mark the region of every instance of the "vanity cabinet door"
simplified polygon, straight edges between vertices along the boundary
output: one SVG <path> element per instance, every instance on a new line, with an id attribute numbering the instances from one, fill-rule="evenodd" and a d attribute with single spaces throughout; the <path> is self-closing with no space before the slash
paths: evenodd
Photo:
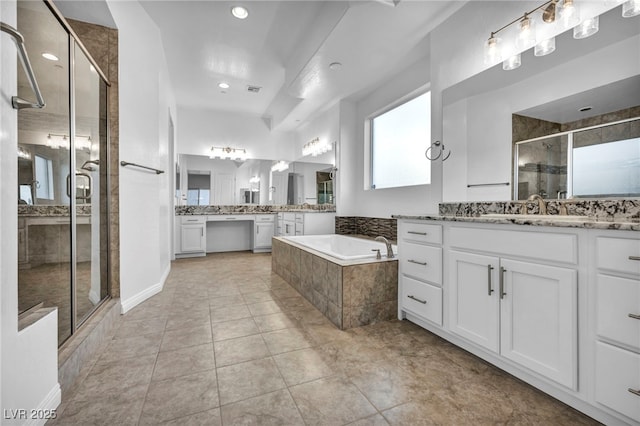
<path id="1" fill-rule="evenodd" d="M 272 244 L 272 237 L 274 234 L 274 222 L 268 222 L 260 223 L 256 222 L 255 226 L 254 245 L 254 249 L 258 249 L 271 248 Z"/>
<path id="2" fill-rule="evenodd" d="M 181 253 L 198 252 L 206 252 L 206 238 L 205 233 L 206 223 L 197 223 L 195 224 L 183 224 L 181 228 Z"/>
<path id="3" fill-rule="evenodd" d="M 449 254 L 450 278 L 449 315 L 450 329 L 454 333 L 495 352 L 499 351 L 500 303 L 498 283 L 499 258 L 450 250 Z"/>
<path id="4" fill-rule="evenodd" d="M 506 259 L 500 260 L 504 292 L 499 294 L 501 305 L 501 355 L 549 378 L 571 389 L 577 389 L 577 270 Z"/>

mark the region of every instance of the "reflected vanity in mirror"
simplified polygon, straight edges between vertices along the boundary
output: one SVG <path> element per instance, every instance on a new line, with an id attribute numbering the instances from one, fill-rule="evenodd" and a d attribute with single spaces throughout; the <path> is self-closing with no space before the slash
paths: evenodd
<path id="1" fill-rule="evenodd" d="M 212 159 L 206 156 L 179 154 L 176 172 L 176 205 L 299 205 L 334 204 L 332 164 L 297 161 L 288 163 L 283 162 L 282 167 L 273 167 L 277 162 L 273 160 L 255 159 L 244 160 Z"/>
<path id="2" fill-rule="evenodd" d="M 556 37 L 557 50 L 549 55 L 536 58 L 531 50 L 522 53 L 522 67 L 512 71 L 504 71 L 499 64 L 450 87 L 443 91 L 443 139 L 456 155 L 443 166 L 443 202 L 523 200 L 536 193 L 547 199 L 568 198 L 615 198 L 640 196 L 640 63 L 636 57 L 640 47 L 640 26 L 637 18 L 623 18 L 618 7 L 600 15 L 600 31 L 587 39 L 575 40 L 570 30 Z"/>

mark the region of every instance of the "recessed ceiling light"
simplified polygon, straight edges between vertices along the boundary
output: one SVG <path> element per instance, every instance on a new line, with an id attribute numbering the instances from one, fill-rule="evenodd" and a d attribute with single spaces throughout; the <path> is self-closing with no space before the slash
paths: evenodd
<path id="1" fill-rule="evenodd" d="M 329 68 L 332 70 L 336 71 L 341 69 L 342 65 L 340 62 L 334 62 L 330 64 L 329 63 Z"/>
<path id="2" fill-rule="evenodd" d="M 580 107 L 579 112 L 584 112 L 589 111 L 594 107 L 590 106 L 586 106 L 581 108 Z"/>
<path id="3" fill-rule="evenodd" d="M 235 6 L 231 8 L 231 12 L 233 16 L 239 19 L 246 19 L 248 16 L 248 11 L 245 7 L 239 6 Z"/>
<path id="4" fill-rule="evenodd" d="M 225 82 L 222 82 L 218 84 L 218 87 L 222 89 L 227 89 L 231 86 L 229 84 Z"/>
<path id="5" fill-rule="evenodd" d="M 48 60 L 54 61 L 58 61 L 59 59 L 58 57 L 51 53 L 45 52 L 46 53 L 42 53 L 42 57 L 43 57 Z"/>

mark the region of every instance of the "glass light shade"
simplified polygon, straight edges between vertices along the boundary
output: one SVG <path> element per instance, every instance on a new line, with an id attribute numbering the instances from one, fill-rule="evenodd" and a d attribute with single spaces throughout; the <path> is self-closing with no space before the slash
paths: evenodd
<path id="1" fill-rule="evenodd" d="M 525 50 L 535 45 L 536 38 L 535 27 L 535 21 L 529 17 L 525 17 L 520 21 L 518 34 L 516 40 L 516 47 L 519 49 Z"/>
<path id="2" fill-rule="evenodd" d="M 486 42 L 484 46 L 484 65 L 492 65 L 498 62 L 502 59 L 501 44 L 501 39 L 496 37 L 491 36 Z"/>
<path id="3" fill-rule="evenodd" d="M 598 32 L 599 28 L 599 18 L 597 15 L 596 17 L 582 21 L 580 24 L 574 27 L 573 34 L 574 39 L 581 39 L 586 38 Z"/>
<path id="4" fill-rule="evenodd" d="M 551 53 L 555 51 L 555 37 L 542 41 L 535 46 L 534 51 L 534 56 L 544 56 Z"/>
<path id="5" fill-rule="evenodd" d="M 516 54 L 507 59 L 507 60 L 503 61 L 503 70 L 513 70 L 521 66 L 521 56 L 520 54 Z"/>
<path id="6" fill-rule="evenodd" d="M 560 17 L 563 24 L 566 28 L 571 28 L 575 26 L 580 23 L 580 16 L 578 8 L 575 4 L 573 0 L 564 0 L 560 12 Z"/>
<path id="7" fill-rule="evenodd" d="M 622 16 L 626 18 L 635 16 L 640 15 L 640 0 L 629 0 L 623 4 L 622 9 Z"/>

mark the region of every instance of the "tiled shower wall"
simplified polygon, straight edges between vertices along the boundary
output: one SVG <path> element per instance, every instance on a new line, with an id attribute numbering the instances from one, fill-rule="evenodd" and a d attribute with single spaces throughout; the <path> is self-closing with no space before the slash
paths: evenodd
<path id="1" fill-rule="evenodd" d="M 119 100 L 118 93 L 119 89 L 118 80 L 118 30 L 98 25 L 67 19 L 72 28 L 88 51 L 95 60 L 110 82 L 108 105 L 109 105 L 109 162 L 110 172 L 109 239 L 109 294 L 114 298 L 120 298 L 120 274 L 119 217 Z"/>
<path id="2" fill-rule="evenodd" d="M 397 219 L 344 216 L 336 216 L 335 221 L 335 233 L 343 235 L 362 235 L 372 237 L 382 236 L 390 240 L 397 240 Z"/>

